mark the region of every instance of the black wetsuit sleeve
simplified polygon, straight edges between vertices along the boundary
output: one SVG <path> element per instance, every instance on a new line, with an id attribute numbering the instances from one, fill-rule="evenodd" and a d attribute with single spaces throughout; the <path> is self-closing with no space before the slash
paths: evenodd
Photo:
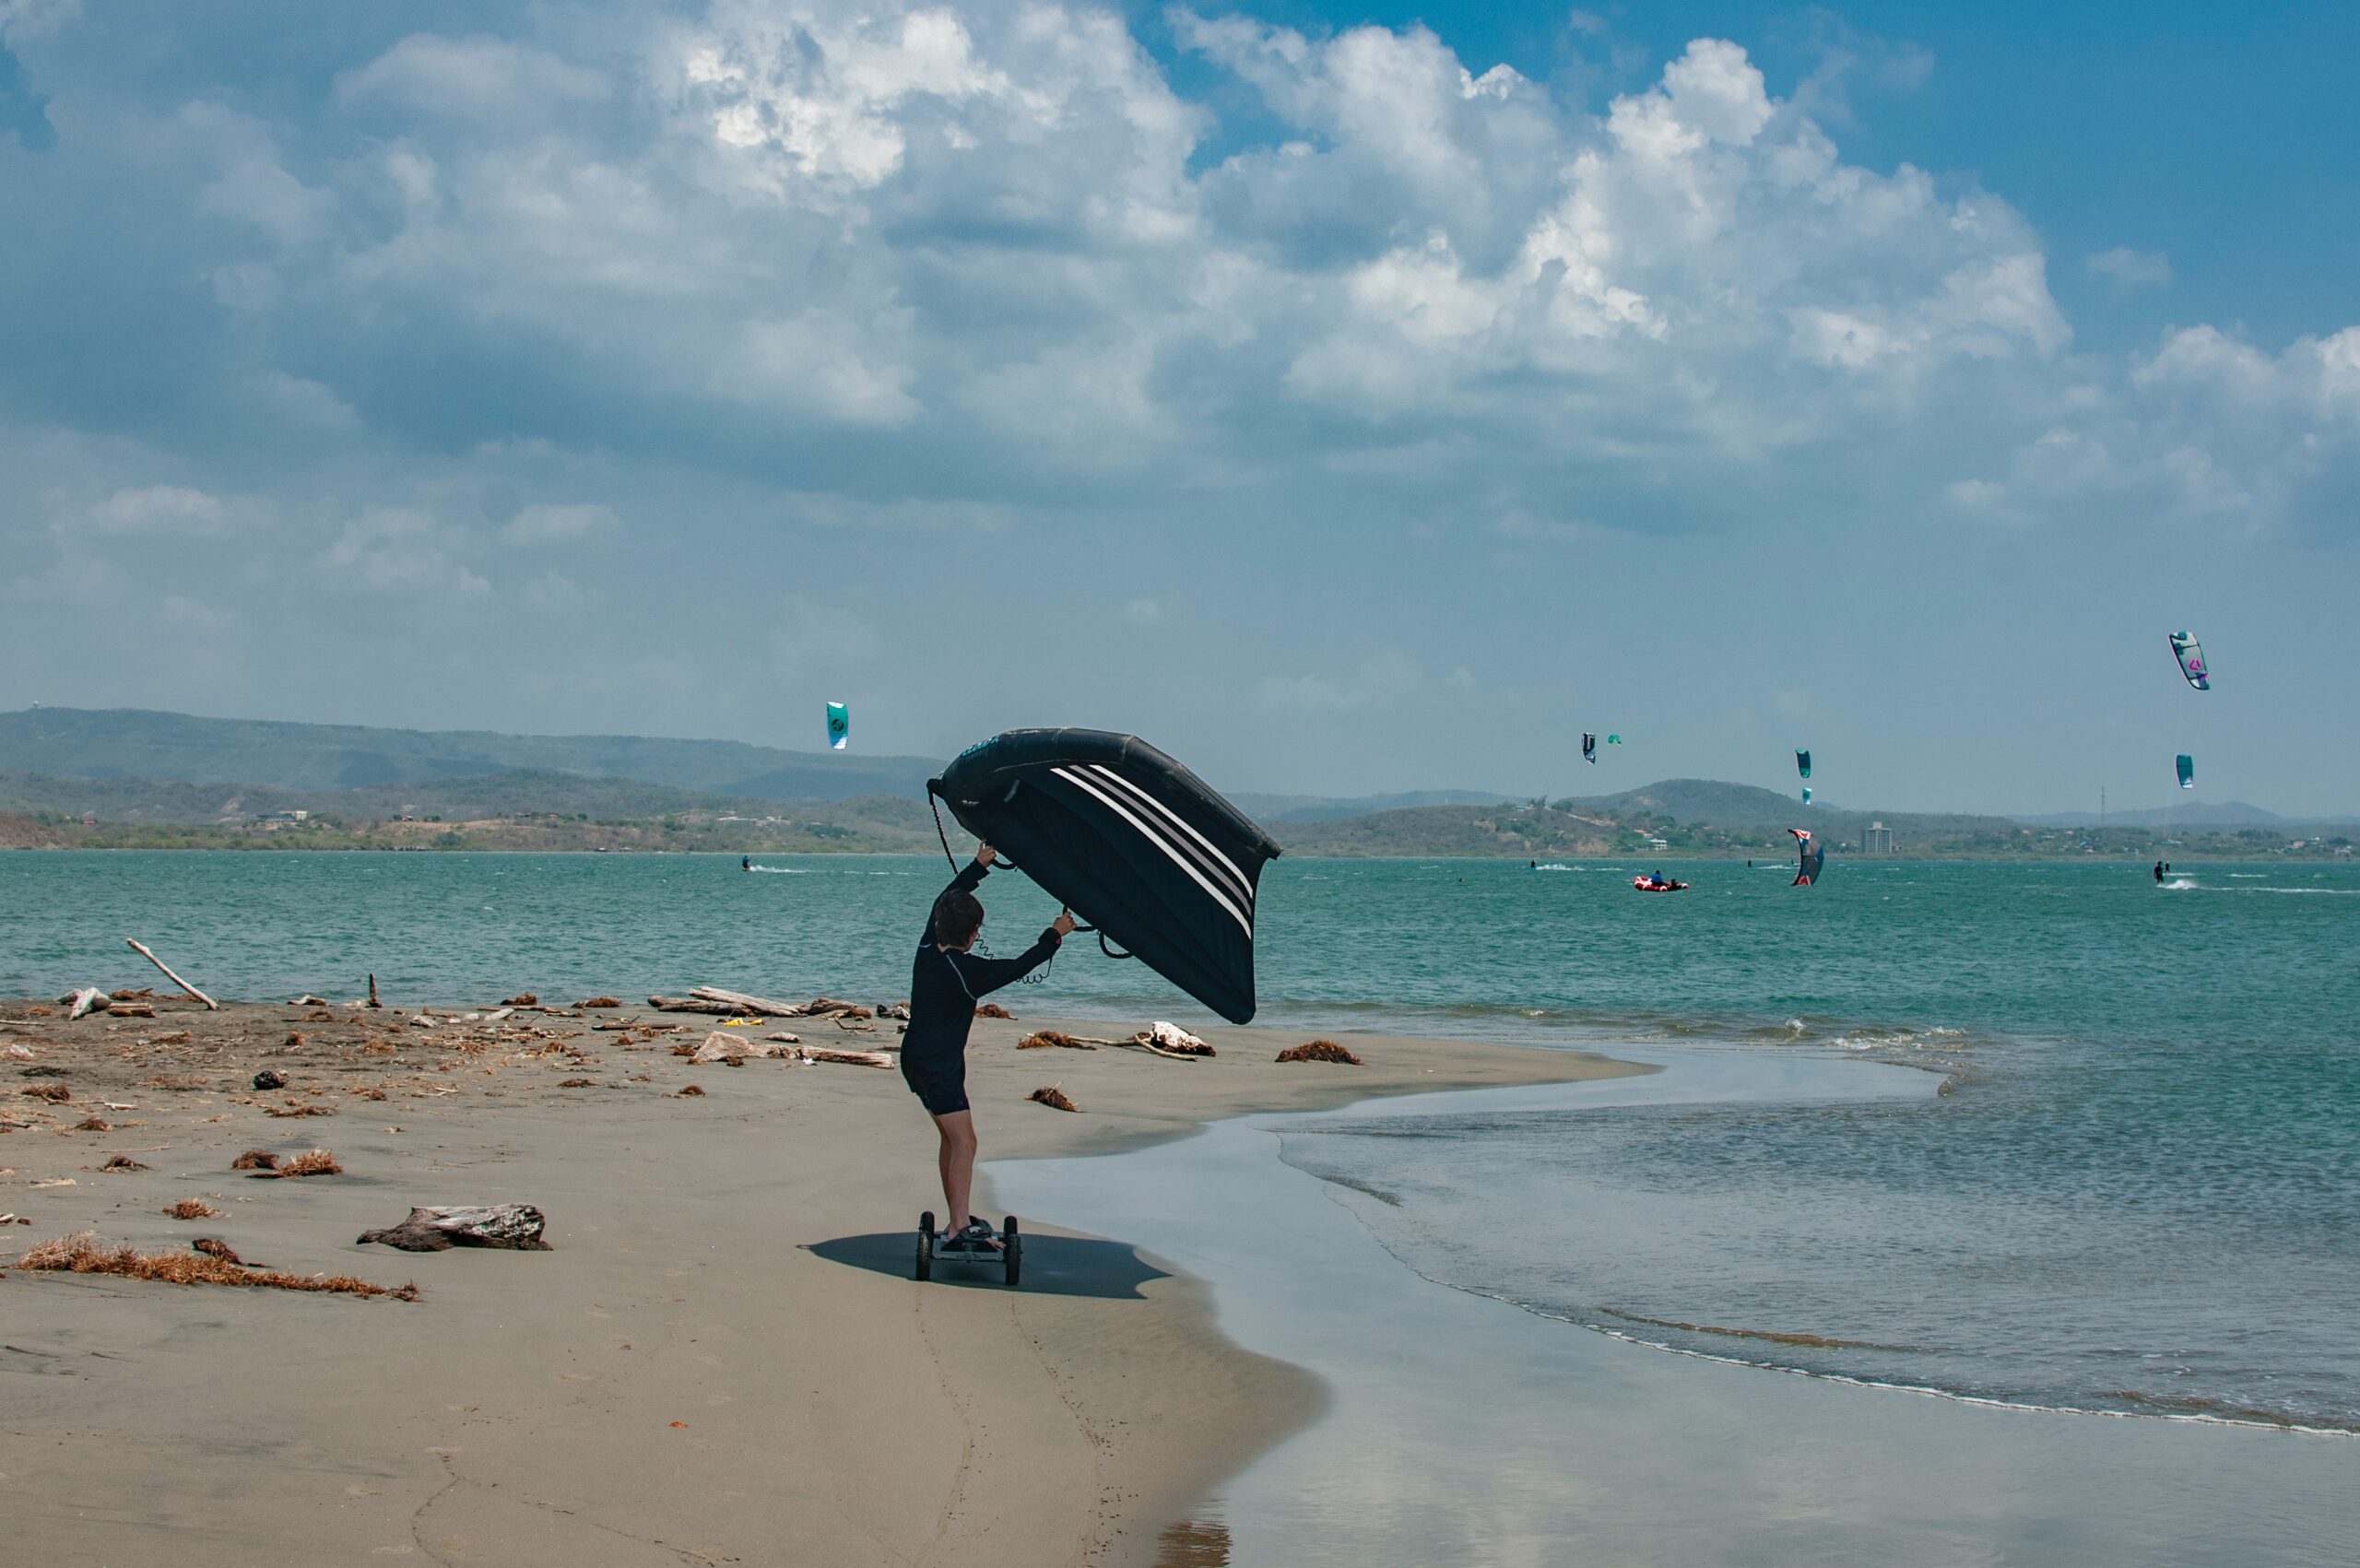
<path id="1" fill-rule="evenodd" d="M 971 892 L 979 886 L 988 873 L 988 867 L 979 862 L 973 861 L 960 870 L 929 907 L 926 926 L 922 931 L 919 945 L 923 947 L 934 942 L 933 916 L 942 899 L 956 891 Z"/>
<path id="2" fill-rule="evenodd" d="M 1056 952 L 1061 940 L 1053 928 L 1045 928 L 1032 946 L 1014 959 L 986 958 L 969 953 L 956 952 L 945 954 L 972 998 L 978 998 L 1020 979 Z"/>

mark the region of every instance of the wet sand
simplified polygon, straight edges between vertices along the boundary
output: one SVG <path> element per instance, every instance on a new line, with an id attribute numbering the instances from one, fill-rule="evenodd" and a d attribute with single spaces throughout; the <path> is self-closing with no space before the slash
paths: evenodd
<path id="1" fill-rule="evenodd" d="M 1206 1291 L 1139 1246 L 1029 1224 L 1024 1289 L 1008 1291 L 989 1270 L 944 1267 L 927 1287 L 909 1279 L 915 1212 L 938 1206 L 931 1128 L 895 1072 L 840 1065 L 691 1064 L 672 1054 L 720 1022 L 641 1009 L 417 1025 L 407 1014 L 243 1005 L 213 1014 L 163 1000 L 155 1020 L 77 1020 L 0 1003 L 2 1083 L 0 1210 L 31 1221 L 0 1227 L 0 1483 L 11 1497 L 10 1546 L 31 1561 L 234 1564 L 411 1557 L 436 1562 L 1148 1563 L 1191 1561 L 1189 1512 L 1207 1489 L 1317 1413 L 1324 1392 L 1308 1373 L 1240 1350 L 1216 1328 Z M 1211 1029 L 1217 1058 L 1182 1063 L 1127 1050 L 1015 1050 L 1034 1027 L 1107 1036 L 1115 1025 L 978 1021 L 970 1082 L 986 1160 L 1103 1153 L 1184 1136 L 1211 1118 L 1433 1090 L 1568 1081 L 1642 1070 L 1580 1053 L 1350 1035 L 1364 1067 L 1271 1061 L 1298 1033 Z M 216 1235 L 251 1263 L 422 1288 L 416 1303 L 29 1272 L 10 1266 L 25 1246 L 81 1230 L 158 1252 Z M 403 1254 L 353 1240 L 419 1206 L 514 1202 L 544 1209 L 553 1252 Z M 229 1169 L 241 1149 L 333 1149 L 343 1175 L 256 1182 Z M 801 1020 L 782 1024 L 812 1043 L 860 1048 L 888 1038 Z M 1083 1108 L 1070 1115 L 1023 1100 L 1053 1082 Z M 182 1222 L 161 1210 L 194 1197 L 222 1216 Z M 593 1032 L 623 1017 L 682 1032 Z M 266 1067 L 289 1081 L 264 1094 L 248 1084 Z M 72 1096 L 55 1102 L 18 1092 L 54 1084 Z"/>

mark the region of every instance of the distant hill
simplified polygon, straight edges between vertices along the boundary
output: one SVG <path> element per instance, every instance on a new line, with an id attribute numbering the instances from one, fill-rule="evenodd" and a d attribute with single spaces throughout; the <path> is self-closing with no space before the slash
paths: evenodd
<path id="1" fill-rule="evenodd" d="M 308 792 L 418 784 L 523 771 L 627 779 L 720 795 L 773 800 L 831 800 L 874 795 L 918 796 L 942 764 L 930 759 L 786 750 L 741 743 L 607 736 L 536 737 L 481 732 L 437 732 L 203 717 L 139 710 L 41 709 L 0 713 L 0 771 L 73 778 L 170 780 L 196 784 L 239 784 Z"/>
<path id="2" fill-rule="evenodd" d="M 53 829 L 22 817 L 0 811 L 0 850 L 49 848 L 58 846 L 63 841 L 62 836 Z"/>
<path id="3" fill-rule="evenodd" d="M 1835 854 L 1850 855 L 1862 843 L 1861 829 L 1879 822 L 1891 832 L 1897 852 L 1915 855 L 2025 856 L 2083 853 L 2096 835 L 2078 828 L 2037 827 L 1991 816 L 1856 810 L 1817 804 L 1754 786 L 1677 778 L 1608 796 L 1474 806 L 1435 806 L 1377 812 L 1351 818 L 1273 823 L 1272 831 L 1290 852 L 1305 855 L 1528 857 L 1537 859 L 1565 855 L 1741 855 L 1759 857 L 1791 854 L 1790 827 L 1809 830 Z M 2112 824 L 2103 839 L 2109 853 L 2141 853 L 2154 836 L 2145 829 Z M 2251 843 L 2224 843 L 2198 852 L 2251 852 Z"/>
<path id="4" fill-rule="evenodd" d="M 560 815 L 599 820 L 631 820 L 692 812 L 808 815 L 820 803 L 773 801 L 617 779 L 525 769 L 465 778 L 328 791 L 291 790 L 244 784 L 201 784 L 127 778 L 65 778 L 13 772 L 0 772 L 0 810 L 95 817 L 106 822 L 191 825 L 240 821 L 297 810 L 351 821 L 433 817 L 455 820 L 520 815 Z"/>
<path id="5" fill-rule="evenodd" d="M 79 847 L 309 849 L 701 850 L 733 853 L 935 852 L 938 843 L 927 806 L 905 796 L 861 796 L 832 801 L 775 802 L 684 790 L 631 781 L 515 770 L 475 778 L 340 791 L 300 792 L 242 784 L 192 784 L 171 781 L 60 779 L 17 772 L 0 773 L 0 848 Z M 962 851 L 973 843 L 953 823 L 950 839 Z"/>
<path id="6" fill-rule="evenodd" d="M 2291 819 L 2267 809 L 2238 802 L 2190 802 L 2168 808 L 2108 812 L 2103 820 L 2109 825 L 2162 828 L 2267 828 L 2293 830 L 2320 827 L 2349 827 L 2360 824 L 2360 819 L 2348 817 Z M 2098 813 L 2069 812 L 2015 818 L 2020 822 L 2045 827 L 2090 827 L 2100 823 Z"/>
<path id="7" fill-rule="evenodd" d="M 1389 810 L 1440 805 L 1497 805 L 1514 798 L 1491 792 L 1448 789 L 1351 797 L 1341 797 L 1242 793 L 1227 796 L 1240 810 L 1263 824 L 1332 820 Z"/>
<path id="8" fill-rule="evenodd" d="M 1622 819 L 1666 819 L 1682 825 L 1715 828 L 1736 833 L 1777 835 L 1793 827 L 1857 839 L 1860 829 L 1879 821 L 1900 837 L 1922 840 L 1976 833 L 2009 834 L 2018 826 L 2012 819 L 1995 816 L 1957 813 L 1921 813 L 1853 809 L 1820 801 L 1805 807 L 1798 796 L 1754 786 L 1693 779 L 1676 779 L 1655 783 L 1615 795 L 1552 802 L 1557 809 Z"/>

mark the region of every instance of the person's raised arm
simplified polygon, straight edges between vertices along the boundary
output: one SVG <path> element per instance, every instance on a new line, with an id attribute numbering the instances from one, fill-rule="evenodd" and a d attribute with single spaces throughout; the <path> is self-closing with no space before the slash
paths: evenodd
<path id="1" fill-rule="evenodd" d="M 924 946 L 934 941 L 934 914 L 943 899 L 952 892 L 961 891 L 972 892 L 985 878 L 996 858 L 996 853 L 988 843 L 981 843 L 973 861 L 957 873 L 930 906 L 919 945 Z"/>
<path id="2" fill-rule="evenodd" d="M 1063 937 L 1077 928 L 1070 912 L 1062 912 L 1026 951 L 1011 959 L 986 958 L 969 953 L 951 954 L 954 965 L 973 997 L 979 998 L 1020 979 L 1056 952 Z"/>

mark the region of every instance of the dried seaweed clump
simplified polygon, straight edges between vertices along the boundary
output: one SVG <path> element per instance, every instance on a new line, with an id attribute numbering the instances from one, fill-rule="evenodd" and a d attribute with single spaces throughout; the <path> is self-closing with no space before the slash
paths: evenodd
<path id="1" fill-rule="evenodd" d="M 69 1101 L 73 1096 L 69 1087 L 63 1083 L 43 1083 L 24 1087 L 19 1091 L 22 1095 L 55 1103 Z"/>
<path id="2" fill-rule="evenodd" d="M 999 1020 L 1013 1020 L 1016 1016 L 1003 1006 L 996 1003 L 984 1003 L 976 1008 L 975 1016 L 979 1018 Z"/>
<path id="3" fill-rule="evenodd" d="M 596 1079 L 576 1077 L 560 1081 L 557 1087 L 570 1089 L 596 1087 Z"/>
<path id="4" fill-rule="evenodd" d="M 706 1092 L 699 1084 L 691 1083 L 683 1087 L 678 1093 L 678 1097 L 685 1098 L 704 1096 Z"/>
<path id="5" fill-rule="evenodd" d="M 1364 1065 L 1362 1058 L 1346 1047 L 1326 1040 L 1316 1040 L 1280 1052 L 1275 1059 L 1280 1063 L 1317 1061 L 1358 1066 Z"/>
<path id="6" fill-rule="evenodd" d="M 1029 1034 L 1018 1043 L 1018 1049 L 1063 1048 L 1095 1050 L 1101 1043 L 1070 1035 L 1058 1031 L 1042 1030 Z"/>
<path id="7" fill-rule="evenodd" d="M 211 1284 L 417 1300 L 419 1294 L 414 1283 L 390 1290 L 349 1276 L 301 1276 L 240 1266 L 211 1256 L 179 1253 L 144 1255 L 128 1245 L 111 1249 L 100 1244 L 93 1232 L 86 1232 L 38 1244 L 18 1260 L 17 1267 L 25 1270 L 111 1275 L 183 1285 Z"/>
<path id="8" fill-rule="evenodd" d="M 186 1220 L 221 1217 L 223 1212 L 199 1198 L 186 1198 L 166 1208 L 161 1211 L 168 1217 Z"/>
<path id="9" fill-rule="evenodd" d="M 513 1008 L 524 1008 L 536 1007 L 540 1003 L 537 993 L 525 992 L 504 1000 L 500 1006 Z"/>
<path id="10" fill-rule="evenodd" d="M 577 1008 L 585 1010 L 619 1008 L 622 1005 L 618 998 L 608 996 L 599 996 L 583 1001 L 576 1004 Z"/>
<path id="11" fill-rule="evenodd" d="M 332 1108 L 313 1103 L 294 1102 L 285 1106 L 269 1106 L 265 1108 L 267 1114 L 277 1118 L 299 1118 L 333 1115 L 336 1114 Z"/>
<path id="12" fill-rule="evenodd" d="M 112 1131 L 112 1124 L 94 1114 L 77 1124 L 73 1130 L 85 1132 L 100 1133 Z"/>
<path id="13" fill-rule="evenodd" d="M 1054 1109 L 1073 1113 L 1080 1113 L 1080 1107 L 1056 1085 L 1040 1087 L 1027 1096 L 1029 1101 L 1041 1103 Z"/>
<path id="14" fill-rule="evenodd" d="M 238 1156 L 232 1162 L 231 1169 L 238 1171 L 274 1171 L 277 1168 L 278 1157 L 274 1151 L 260 1149 L 249 1149 Z"/>
<path id="15" fill-rule="evenodd" d="M 280 1177 L 302 1177 L 342 1173 L 343 1168 L 330 1152 L 324 1149 L 315 1148 L 285 1161 L 277 1167 L 276 1174 Z"/>
<path id="16" fill-rule="evenodd" d="M 151 1169 L 148 1165 L 126 1155 L 118 1154 L 107 1160 L 101 1167 L 101 1171 L 121 1172 L 137 1172 Z"/>

